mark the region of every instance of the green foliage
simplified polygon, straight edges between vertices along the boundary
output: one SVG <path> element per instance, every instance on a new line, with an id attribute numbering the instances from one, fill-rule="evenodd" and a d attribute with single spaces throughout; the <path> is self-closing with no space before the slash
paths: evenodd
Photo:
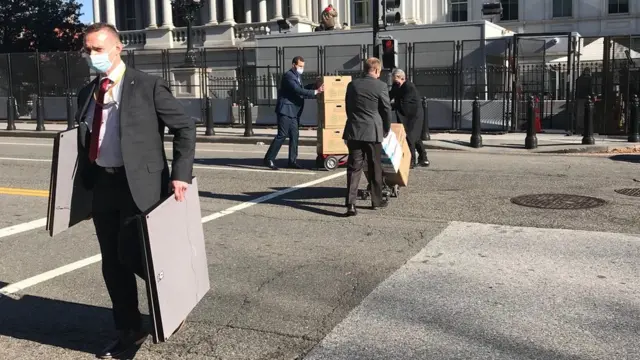
<path id="1" fill-rule="evenodd" d="M 82 5 L 75 0 L 0 0 L 0 53 L 31 52 L 38 50 L 42 52 L 78 50 L 82 47 L 82 33 L 84 26 L 79 19 Z"/>

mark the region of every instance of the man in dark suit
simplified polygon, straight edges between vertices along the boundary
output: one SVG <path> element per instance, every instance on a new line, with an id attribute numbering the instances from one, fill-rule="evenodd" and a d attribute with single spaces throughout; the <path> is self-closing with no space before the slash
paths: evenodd
<path id="1" fill-rule="evenodd" d="M 314 89 L 317 84 L 312 84 L 305 86 L 302 85 L 301 76 L 304 70 L 304 60 L 300 55 L 293 58 L 291 69 L 284 74 L 281 83 L 275 110 L 277 117 L 278 129 L 277 134 L 265 155 L 264 165 L 274 170 L 277 170 L 274 161 L 285 139 L 289 136 L 289 149 L 288 168 L 300 169 L 301 167 L 297 162 L 299 129 L 300 117 L 303 111 L 305 99 L 313 99 L 324 90 L 324 85 L 320 84 L 318 88 Z"/>
<path id="2" fill-rule="evenodd" d="M 147 336 L 141 325 L 141 315 L 138 308 L 136 274 L 144 278 L 136 217 L 160 201 L 172 191 L 178 201 L 183 201 L 185 192 L 191 181 L 195 150 L 195 123 L 187 116 L 163 79 L 127 67 L 119 56 L 123 48 L 116 30 L 112 25 L 97 23 L 88 27 L 85 33 L 83 52 L 91 68 L 99 75 L 79 92 L 76 119 L 79 124 L 80 156 L 83 162 L 85 186 L 93 190 L 92 216 L 102 256 L 102 273 L 113 307 L 113 317 L 119 337 L 98 355 L 101 359 L 117 357 L 143 342 Z M 174 135 L 171 172 L 168 166 L 163 140 L 166 125 Z"/>
<path id="3" fill-rule="evenodd" d="M 347 87 L 345 101 L 347 117 L 343 138 L 347 143 L 349 154 L 347 166 L 347 188 L 348 192 L 346 198 L 347 216 L 355 216 L 357 212 L 355 205 L 359 183 L 363 170 L 364 160 L 367 159 L 369 182 L 371 186 L 371 194 L 372 208 L 387 207 L 387 201 L 382 198 L 382 169 L 381 164 L 382 140 L 389 134 L 391 123 L 392 113 L 387 85 L 379 79 L 381 71 L 381 61 L 374 57 L 367 59 L 364 66 L 365 76 L 351 81 Z"/>
<path id="4" fill-rule="evenodd" d="M 403 124 L 405 129 L 407 141 L 412 156 L 411 165 L 411 169 L 418 165 L 427 167 L 430 164 L 427 158 L 426 150 L 421 139 L 424 125 L 424 114 L 418 91 L 414 84 L 406 80 L 406 76 L 403 70 L 399 69 L 395 69 L 392 73 L 393 84 L 390 96 L 394 102 L 394 109 L 399 122 Z M 415 154 L 417 150 L 418 155 L 417 162 Z"/>

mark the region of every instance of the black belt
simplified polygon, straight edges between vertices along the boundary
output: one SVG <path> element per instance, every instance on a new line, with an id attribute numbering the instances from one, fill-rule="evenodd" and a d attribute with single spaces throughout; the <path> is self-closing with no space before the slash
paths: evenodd
<path id="1" fill-rule="evenodd" d="M 97 167 L 106 173 L 111 174 L 116 174 L 124 172 L 124 166 L 116 167 L 105 167 L 99 166 Z"/>

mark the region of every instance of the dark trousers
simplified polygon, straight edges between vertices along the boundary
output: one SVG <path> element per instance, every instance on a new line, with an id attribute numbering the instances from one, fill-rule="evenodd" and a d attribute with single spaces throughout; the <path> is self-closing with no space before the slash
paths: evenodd
<path id="1" fill-rule="evenodd" d="M 415 141 L 407 137 L 407 143 L 409 147 L 411 154 L 411 159 L 412 163 L 416 163 L 415 153 L 418 152 L 418 156 L 417 161 L 423 161 L 427 160 L 427 156 L 426 149 L 424 146 L 423 141 L 419 138 Z"/>
<path id="2" fill-rule="evenodd" d="M 278 131 L 265 156 L 265 160 L 269 160 L 274 161 L 277 156 L 280 149 L 287 137 L 289 138 L 289 149 L 288 160 L 290 165 L 297 161 L 298 152 L 299 126 L 298 120 L 299 119 L 279 114 L 277 119 L 278 125 Z"/>
<path id="3" fill-rule="evenodd" d="M 366 142 L 360 141 L 348 141 L 347 144 L 349 151 L 349 155 L 347 163 L 347 185 L 348 193 L 346 199 L 346 205 L 348 206 L 356 203 L 358 188 L 362 173 L 365 160 L 367 161 L 367 169 L 371 191 L 371 200 L 373 206 L 379 206 L 382 201 L 382 174 L 381 159 L 382 147 L 381 143 Z"/>
<path id="4" fill-rule="evenodd" d="M 141 330 L 141 315 L 138 308 L 138 295 L 135 273 L 144 278 L 138 229 L 137 216 L 140 212 L 131 195 L 123 167 L 115 172 L 107 172 L 104 168 L 96 167 L 92 216 L 102 256 L 102 273 L 112 304 L 112 309 L 116 330 Z"/>

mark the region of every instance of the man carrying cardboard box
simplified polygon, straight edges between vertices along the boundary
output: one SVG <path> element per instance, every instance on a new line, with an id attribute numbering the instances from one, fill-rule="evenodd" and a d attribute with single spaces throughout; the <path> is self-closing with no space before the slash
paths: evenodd
<path id="1" fill-rule="evenodd" d="M 354 80 L 347 85 L 345 100 L 347 120 L 342 138 L 347 141 L 349 152 L 347 174 L 347 186 L 348 192 L 346 198 L 347 216 L 355 216 L 357 212 L 355 204 L 356 202 L 359 183 L 363 170 L 364 160 L 367 160 L 369 179 L 371 190 L 372 208 L 386 207 L 388 202 L 382 198 L 382 167 L 381 163 L 382 141 L 389 133 L 391 124 L 392 112 L 386 83 L 379 80 L 381 69 L 381 60 L 372 57 L 366 60 L 364 66 L 365 76 Z"/>
<path id="2" fill-rule="evenodd" d="M 396 69 L 392 72 L 393 86 L 389 96 L 394 100 L 394 109 L 398 119 L 405 127 L 407 141 L 411 154 L 411 169 L 417 165 L 426 167 L 430 165 L 424 145 L 421 140 L 424 124 L 424 115 L 418 91 L 414 84 L 406 80 L 406 75 L 402 69 Z M 417 162 L 415 155 L 417 150 L 418 155 Z"/>

